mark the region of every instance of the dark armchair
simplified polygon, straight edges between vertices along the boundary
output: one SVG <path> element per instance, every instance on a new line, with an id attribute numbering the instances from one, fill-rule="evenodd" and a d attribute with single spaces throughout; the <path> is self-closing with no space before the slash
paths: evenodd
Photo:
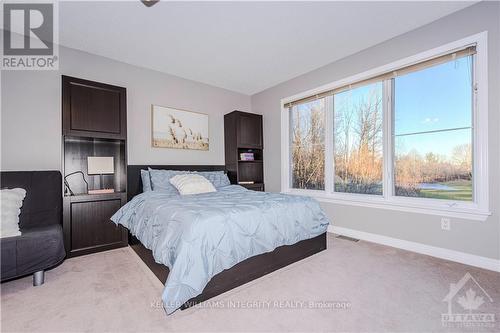
<path id="1" fill-rule="evenodd" d="M 33 285 L 41 285 L 44 281 L 44 271 L 54 266 L 62 261 L 66 255 L 63 241 L 62 222 L 62 179 L 59 171 L 11 171 L 7 172 L 0 172 L 0 188 L 24 188 L 27 193 L 22 206 L 19 221 L 21 236 L 0 238 L 1 252 L 1 281 L 3 281 L 33 273 Z"/>

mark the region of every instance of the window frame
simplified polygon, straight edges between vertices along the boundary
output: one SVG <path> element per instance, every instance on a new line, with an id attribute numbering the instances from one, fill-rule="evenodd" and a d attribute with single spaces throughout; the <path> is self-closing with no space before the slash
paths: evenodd
<path id="1" fill-rule="evenodd" d="M 488 123 L 487 32 L 485 31 L 379 67 L 342 79 L 305 92 L 281 99 L 281 192 L 285 193 L 312 196 L 323 202 L 366 207 L 389 209 L 401 211 L 462 218 L 472 220 L 485 220 L 491 213 L 489 209 L 488 146 Z M 473 113 L 472 117 L 473 141 L 473 202 L 453 200 L 394 196 L 394 144 L 392 135 L 393 125 L 393 109 L 394 87 L 393 80 L 383 80 L 383 191 L 382 195 L 334 192 L 333 138 L 334 114 L 329 111 L 333 109 L 333 96 L 325 97 L 326 117 L 325 132 L 325 190 L 310 190 L 290 188 L 290 155 L 289 110 L 286 104 L 290 102 L 364 80 L 392 71 L 450 53 L 471 45 L 476 45 L 472 71 L 473 75 Z"/>

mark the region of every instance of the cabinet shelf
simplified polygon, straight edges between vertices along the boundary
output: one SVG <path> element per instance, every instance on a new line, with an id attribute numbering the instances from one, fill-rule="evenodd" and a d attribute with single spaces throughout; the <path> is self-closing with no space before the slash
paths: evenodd
<path id="1" fill-rule="evenodd" d="M 255 183 L 253 184 L 237 184 L 239 185 L 246 188 L 250 190 L 259 191 L 264 191 L 264 184 L 262 183 Z"/>
<path id="2" fill-rule="evenodd" d="M 243 149 L 248 150 L 246 149 L 255 150 L 261 150 L 262 148 L 255 146 L 237 146 L 237 149 Z"/>
<path id="3" fill-rule="evenodd" d="M 125 197 L 127 192 L 123 192 L 104 193 L 96 194 L 80 193 L 73 195 L 66 195 L 63 197 L 68 198 L 72 201 L 83 201 L 102 200 L 120 198 L 124 195 Z"/>

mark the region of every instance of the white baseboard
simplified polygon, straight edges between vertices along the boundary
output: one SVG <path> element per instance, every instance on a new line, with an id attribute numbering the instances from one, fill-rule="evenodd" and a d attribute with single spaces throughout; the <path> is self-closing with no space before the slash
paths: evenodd
<path id="1" fill-rule="evenodd" d="M 464 264 L 494 271 L 500 272 L 500 260 L 474 255 L 453 250 L 427 245 L 376 234 L 356 230 L 337 226 L 329 225 L 328 227 L 328 231 L 333 233 L 363 240 L 409 251 L 431 256 Z"/>

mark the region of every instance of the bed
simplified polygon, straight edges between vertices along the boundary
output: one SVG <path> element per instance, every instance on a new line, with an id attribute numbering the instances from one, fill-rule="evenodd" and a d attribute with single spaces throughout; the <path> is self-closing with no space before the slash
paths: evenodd
<path id="1" fill-rule="evenodd" d="M 312 198 L 251 191 L 237 185 L 230 185 L 218 188 L 217 192 L 183 196 L 157 191 L 142 192 L 141 170 L 153 169 L 158 170 L 224 171 L 224 166 L 165 166 L 129 165 L 127 171 L 128 203 L 113 216 L 112 221 L 129 229 L 129 243 L 132 248 L 165 286 L 162 298 L 165 310 L 169 314 L 180 308 L 185 309 L 295 262 L 326 249 L 326 231 L 328 221 L 317 202 Z"/>

